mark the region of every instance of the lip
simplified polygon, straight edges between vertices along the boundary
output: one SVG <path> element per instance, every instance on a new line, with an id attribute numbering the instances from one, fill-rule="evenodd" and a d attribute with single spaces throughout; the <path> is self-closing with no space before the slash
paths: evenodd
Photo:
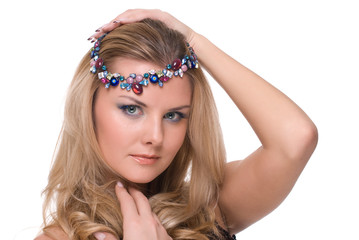
<path id="1" fill-rule="evenodd" d="M 142 165 L 151 165 L 155 163 L 160 157 L 156 155 L 139 154 L 131 154 L 130 156 L 137 162 Z"/>

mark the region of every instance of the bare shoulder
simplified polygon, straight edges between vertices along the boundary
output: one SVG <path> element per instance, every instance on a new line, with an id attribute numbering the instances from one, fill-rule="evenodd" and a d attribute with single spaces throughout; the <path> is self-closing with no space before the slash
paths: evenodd
<path id="1" fill-rule="evenodd" d="M 67 235 L 61 228 L 57 227 L 52 227 L 45 232 L 47 233 L 43 233 L 35 238 L 34 240 L 69 240 L 68 236 Z"/>

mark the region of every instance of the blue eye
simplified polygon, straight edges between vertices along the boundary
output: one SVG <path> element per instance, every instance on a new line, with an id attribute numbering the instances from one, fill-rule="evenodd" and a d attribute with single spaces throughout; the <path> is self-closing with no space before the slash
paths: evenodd
<path id="1" fill-rule="evenodd" d="M 186 117 L 185 116 L 183 113 L 179 112 L 169 112 L 165 114 L 164 117 L 164 118 L 169 120 L 173 122 L 177 122 Z"/>
<path id="2" fill-rule="evenodd" d="M 133 105 L 123 105 L 118 107 L 126 114 L 132 116 L 142 115 L 143 114 L 142 110 L 139 106 Z"/>

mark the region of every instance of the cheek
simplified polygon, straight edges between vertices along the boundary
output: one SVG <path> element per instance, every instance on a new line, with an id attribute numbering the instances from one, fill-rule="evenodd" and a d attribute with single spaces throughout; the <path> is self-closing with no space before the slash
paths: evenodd
<path id="1" fill-rule="evenodd" d="M 187 124 L 183 124 L 177 128 L 169 130 L 165 140 L 164 143 L 164 147 L 168 149 L 169 154 L 173 157 L 174 157 L 182 145 L 186 134 L 187 128 Z"/>
<path id="2" fill-rule="evenodd" d="M 129 129 L 126 125 L 121 119 L 119 113 L 120 110 L 106 108 L 106 106 L 104 106 L 95 110 L 95 115 L 96 133 L 98 142 L 101 150 L 106 160 L 107 159 L 112 159 L 114 154 L 118 154 L 120 149 L 126 149 L 129 142 L 129 138 L 130 134 L 128 134 Z"/>

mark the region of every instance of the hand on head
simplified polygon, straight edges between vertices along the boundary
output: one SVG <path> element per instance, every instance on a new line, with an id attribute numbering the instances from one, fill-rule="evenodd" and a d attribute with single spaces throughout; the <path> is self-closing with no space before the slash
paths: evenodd
<path id="1" fill-rule="evenodd" d="M 121 25 L 131 23 L 138 22 L 146 18 L 150 18 L 155 20 L 159 20 L 165 23 L 167 26 L 180 32 L 185 36 L 188 43 L 192 46 L 194 45 L 193 38 L 196 33 L 190 28 L 168 13 L 160 10 L 132 9 L 124 12 L 120 14 L 115 18 L 108 23 L 97 29 L 95 33 L 88 38 L 89 41 L 93 41 L 95 40 L 104 34 L 113 30 Z"/>

